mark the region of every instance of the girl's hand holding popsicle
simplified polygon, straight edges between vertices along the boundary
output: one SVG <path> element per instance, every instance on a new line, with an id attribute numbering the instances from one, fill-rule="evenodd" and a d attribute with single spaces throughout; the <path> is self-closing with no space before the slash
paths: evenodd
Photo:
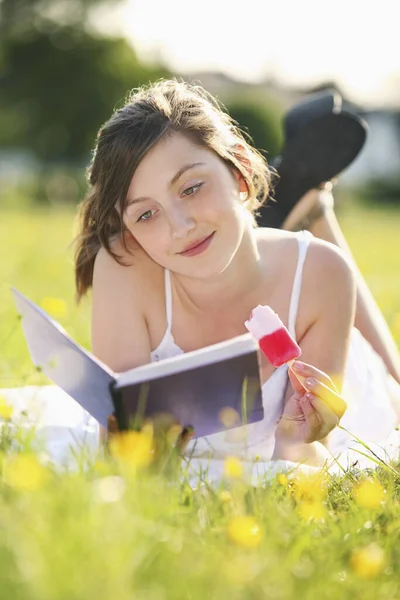
<path id="1" fill-rule="evenodd" d="M 276 439 L 282 442 L 293 443 L 309 443 L 324 439 L 338 424 L 345 411 L 346 404 L 337 391 L 334 384 L 328 375 L 308 364 L 296 361 L 289 370 L 289 377 L 294 393 L 287 401 L 280 421 L 276 431 Z"/>
<path id="2" fill-rule="evenodd" d="M 301 355 L 301 349 L 291 337 L 289 333 L 276 313 L 269 306 L 257 306 L 252 312 L 250 319 L 244 324 L 257 340 L 262 351 L 271 364 L 278 367 L 285 363 L 289 363 L 289 376 L 294 392 L 285 405 L 284 411 L 276 431 L 276 438 L 283 442 L 298 443 L 310 443 L 324 438 L 339 422 L 347 407 L 345 402 L 338 392 L 330 377 L 314 367 L 296 360 Z"/>

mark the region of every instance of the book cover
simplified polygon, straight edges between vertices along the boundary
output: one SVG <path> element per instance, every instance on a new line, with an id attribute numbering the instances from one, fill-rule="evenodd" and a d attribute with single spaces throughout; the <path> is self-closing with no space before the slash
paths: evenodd
<path id="1" fill-rule="evenodd" d="M 130 428 L 133 414 L 140 418 L 141 414 L 137 415 L 137 407 L 144 414 L 150 413 L 154 415 L 164 413 L 173 414 L 181 426 L 193 428 L 195 437 L 210 435 L 230 428 L 252 423 L 262 420 L 264 416 L 262 402 L 257 349 L 252 337 L 247 334 L 236 338 L 176 357 L 134 369 L 120 375 L 114 387 L 114 402 L 117 418 L 122 429 Z"/>
<path id="2" fill-rule="evenodd" d="M 180 425 L 193 427 L 196 438 L 264 419 L 259 374 L 257 345 L 249 333 L 224 342 L 171 358 L 132 369 L 122 373 L 115 373 L 74 341 L 61 326 L 42 309 L 16 290 L 12 291 L 17 309 L 22 318 L 22 326 L 32 360 L 52 381 L 66 392 L 106 428 L 108 416 L 114 413 L 121 429 L 127 429 L 139 420 L 166 413 L 171 415 Z"/>

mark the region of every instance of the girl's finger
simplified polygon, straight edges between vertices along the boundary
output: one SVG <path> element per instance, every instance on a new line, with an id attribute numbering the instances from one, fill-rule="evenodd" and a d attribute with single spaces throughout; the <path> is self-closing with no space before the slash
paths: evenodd
<path id="1" fill-rule="evenodd" d="M 337 426 L 339 422 L 339 418 L 333 410 L 329 407 L 327 403 L 312 394 L 307 393 L 305 397 L 311 404 L 314 408 L 319 418 L 319 440 L 326 436 L 329 432 Z"/>
<path id="2" fill-rule="evenodd" d="M 294 392 L 299 393 L 303 395 L 305 393 L 306 389 L 303 385 L 302 383 L 303 379 L 299 379 L 297 375 L 290 369 L 288 371 L 289 378 Z"/>
<path id="3" fill-rule="evenodd" d="M 347 404 L 341 396 L 330 388 L 313 377 L 308 377 L 303 381 L 304 388 L 315 396 L 323 400 L 336 415 L 340 419 L 345 413 L 347 408 Z"/>
<path id="4" fill-rule="evenodd" d="M 321 408 L 318 403 L 318 399 L 306 395 L 301 399 L 301 404 L 307 426 L 308 434 L 306 442 L 311 442 L 324 439 L 335 427 L 338 421 L 337 417 L 330 411 L 330 414 L 325 414 L 324 408 L 329 411 L 329 409 L 326 405 Z M 319 404 L 325 405 L 320 399 Z"/>
<path id="5" fill-rule="evenodd" d="M 310 400 L 306 395 L 301 399 L 300 403 L 307 425 L 309 433 L 308 438 L 305 442 L 309 443 L 314 441 L 319 438 L 319 432 L 321 428 L 321 419 L 316 408 L 312 404 Z"/>
<path id="6" fill-rule="evenodd" d="M 310 377 L 317 379 L 335 391 L 338 392 L 337 388 L 331 378 L 327 374 L 313 366 L 296 359 L 290 367 L 293 371 L 296 376 L 300 377 L 300 381 L 305 378 Z"/>

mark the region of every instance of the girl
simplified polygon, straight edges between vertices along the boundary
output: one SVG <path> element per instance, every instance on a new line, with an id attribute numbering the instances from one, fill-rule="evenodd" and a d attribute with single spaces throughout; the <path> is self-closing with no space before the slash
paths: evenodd
<path id="1" fill-rule="evenodd" d="M 344 254 L 334 245 L 307 234 L 256 227 L 254 214 L 269 192 L 269 171 L 263 159 L 245 140 L 238 129 L 216 101 L 200 87 L 168 79 L 134 91 L 124 107 L 116 112 L 100 130 L 89 174 L 90 189 L 80 208 L 80 228 L 76 258 L 76 283 L 78 300 L 92 287 L 92 351 L 116 372 L 203 347 L 247 332 L 244 323 L 253 307 L 267 304 L 276 311 L 302 349 L 302 359 L 292 369 L 306 378 L 303 386 L 285 365 L 275 371 L 262 356 L 260 366 L 263 385 L 264 420 L 247 431 L 246 444 L 225 434 L 195 440 L 188 450 L 192 457 L 211 456 L 215 459 L 234 453 L 245 458 L 282 459 L 322 465 L 329 456 L 326 437 L 338 423 L 338 416 L 328 407 L 341 393 L 356 312 L 356 285 L 353 270 Z M 387 379 L 381 379 L 381 394 Z"/>

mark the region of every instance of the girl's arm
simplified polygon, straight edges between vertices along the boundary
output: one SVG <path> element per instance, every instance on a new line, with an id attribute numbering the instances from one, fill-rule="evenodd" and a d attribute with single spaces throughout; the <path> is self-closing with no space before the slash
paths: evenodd
<path id="1" fill-rule="evenodd" d="M 143 288 L 137 269 L 133 266 L 123 266 L 118 263 L 102 248 L 97 255 L 94 268 L 92 298 L 92 353 L 116 372 L 121 372 L 150 362 L 150 343 L 143 309 L 145 299 L 140 296 Z"/>
<path id="2" fill-rule="evenodd" d="M 301 361 L 317 368 L 331 379 L 331 383 L 323 377 L 325 383 L 340 395 L 342 386 L 351 332 L 354 322 L 356 295 L 355 279 L 352 270 L 344 256 L 337 248 L 319 240 L 313 240 L 309 249 L 304 269 L 302 291 L 300 299 L 298 325 L 302 330 L 299 344 L 302 350 Z M 302 394 L 289 382 L 284 413 L 276 433 L 276 444 L 273 459 L 304 460 L 312 464 L 323 464 L 327 457 L 327 451 L 320 442 L 322 431 L 333 428 L 336 419 L 330 419 L 330 414 L 320 408 L 325 409 L 325 404 L 321 405 L 320 392 L 315 393 L 316 401 L 304 405 L 307 410 L 304 412 Z M 291 427 L 291 436 L 287 435 L 285 428 L 289 423 Z M 303 397 L 308 392 L 313 392 L 312 388 L 305 387 Z"/>
<path id="3" fill-rule="evenodd" d="M 139 292 L 142 288 L 139 281 L 137 270 L 132 266 L 121 266 L 102 248 L 97 255 L 94 267 L 92 294 L 92 353 L 117 373 L 150 362 L 150 342 L 142 307 L 142 300 Z M 101 426 L 100 431 L 100 438 L 103 443 L 107 440 L 107 431 Z"/>
<path id="4" fill-rule="evenodd" d="M 300 299 L 300 309 L 304 315 L 300 343 L 302 351 L 301 361 L 314 365 L 330 377 L 340 391 L 342 386 L 348 351 L 351 331 L 354 324 L 356 299 L 356 287 L 354 274 L 350 265 L 343 253 L 336 247 L 320 240 L 312 240 L 309 254 L 304 267 L 303 288 Z"/>

